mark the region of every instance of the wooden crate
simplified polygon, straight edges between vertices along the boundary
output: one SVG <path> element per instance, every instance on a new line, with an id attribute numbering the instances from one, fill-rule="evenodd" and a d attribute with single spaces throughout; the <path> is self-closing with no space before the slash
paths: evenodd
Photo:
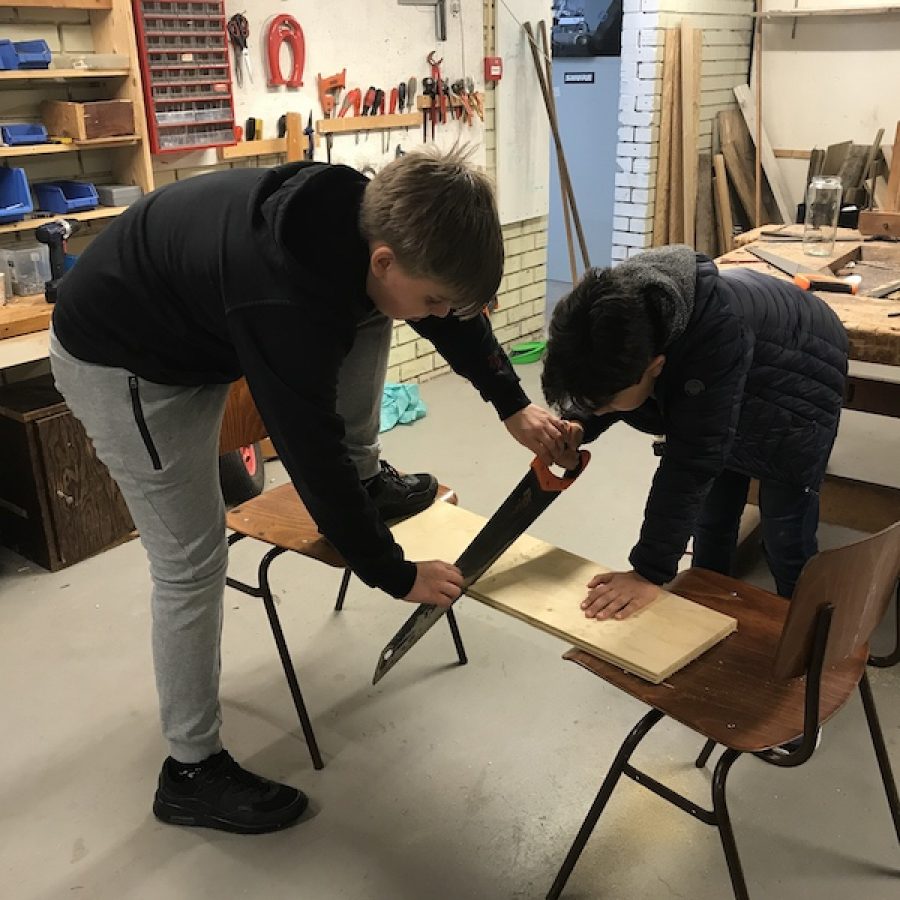
<path id="1" fill-rule="evenodd" d="M 42 566 L 54 571 L 73 564 L 129 537 L 134 526 L 118 488 L 94 453 L 91 442 L 52 384 L 50 375 L 0 388 L 0 441 L 4 454 L 4 464 L 0 469 L 0 537 L 3 543 Z"/>
<path id="2" fill-rule="evenodd" d="M 80 103 L 65 101 L 44 101 L 41 105 L 41 113 L 42 119 L 50 135 L 54 137 L 64 137 L 82 141 L 107 137 L 135 134 L 135 122 L 133 102 L 129 99 L 116 99 Z"/>

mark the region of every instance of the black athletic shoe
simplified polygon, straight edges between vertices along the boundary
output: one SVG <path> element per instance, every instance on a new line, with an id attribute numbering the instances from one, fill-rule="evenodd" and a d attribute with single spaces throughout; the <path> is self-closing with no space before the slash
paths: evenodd
<path id="1" fill-rule="evenodd" d="M 363 483 L 384 520 L 391 521 L 404 518 L 420 512 L 430 506 L 435 499 L 438 487 L 437 478 L 428 474 L 402 475 L 389 464 L 382 460 L 380 473 Z"/>
<path id="2" fill-rule="evenodd" d="M 308 806 L 308 798 L 298 790 L 257 776 L 244 770 L 224 749 L 195 766 L 182 764 L 170 757 L 163 764 L 152 810 L 158 819 L 169 824 L 206 827 L 242 834 L 261 834 L 281 829 L 294 824 Z"/>

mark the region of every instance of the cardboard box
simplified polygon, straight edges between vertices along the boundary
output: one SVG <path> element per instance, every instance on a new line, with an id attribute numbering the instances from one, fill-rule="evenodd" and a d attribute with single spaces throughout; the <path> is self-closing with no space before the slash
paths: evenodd
<path id="1" fill-rule="evenodd" d="M 135 131 L 133 103 L 130 99 L 87 102 L 45 101 L 41 104 L 42 119 L 51 137 L 66 137 L 80 141 L 127 135 L 133 135 Z"/>

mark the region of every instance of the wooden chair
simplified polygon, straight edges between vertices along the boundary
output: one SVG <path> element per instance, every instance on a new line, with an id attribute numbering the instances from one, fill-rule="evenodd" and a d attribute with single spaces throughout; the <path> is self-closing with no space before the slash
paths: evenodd
<path id="1" fill-rule="evenodd" d="M 746 752 L 772 765 L 789 767 L 804 764 L 816 749 L 819 727 L 843 707 L 858 686 L 897 837 L 900 842 L 900 803 L 866 671 L 869 638 L 888 608 L 900 570 L 900 522 L 853 545 L 817 554 L 804 568 L 791 602 L 728 577 L 695 568 L 682 573 L 671 583 L 674 592 L 738 618 L 738 631 L 661 685 L 651 685 L 582 651 L 571 649 L 565 657 L 652 707 L 625 739 L 547 896 L 549 900 L 558 898 L 622 773 L 704 823 L 718 827 L 736 900 L 749 898 L 726 803 L 726 780 L 733 763 Z M 705 809 L 630 764 L 629 759 L 641 740 L 667 715 L 708 739 L 695 765 L 703 768 L 716 744 L 725 747 L 712 776 L 712 810 Z M 796 741 L 789 751 L 783 746 Z"/>
<path id="2" fill-rule="evenodd" d="M 314 767 L 321 770 L 324 764 L 300 688 L 297 674 L 283 632 L 269 582 L 269 569 L 275 559 L 289 551 L 344 570 L 334 610 L 341 611 L 352 572 L 335 548 L 319 533 L 314 521 L 291 484 L 285 484 L 262 494 L 233 508 L 226 516 L 226 526 L 234 532 L 228 538 L 229 546 L 249 537 L 271 546 L 259 564 L 256 586 L 229 577 L 225 578 L 227 585 L 250 596 L 262 599 L 287 682 Z M 268 433 L 255 406 L 245 381 L 241 380 L 233 386 L 227 403 L 220 436 L 220 454 L 263 440 Z M 460 666 L 468 662 L 453 610 L 448 610 L 447 618 Z M 456 504 L 457 499 L 455 492 L 441 484 L 436 499 Z"/>

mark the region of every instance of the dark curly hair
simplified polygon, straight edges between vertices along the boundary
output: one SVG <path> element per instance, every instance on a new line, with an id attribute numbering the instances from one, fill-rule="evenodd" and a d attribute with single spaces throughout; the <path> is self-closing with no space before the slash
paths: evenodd
<path id="1" fill-rule="evenodd" d="M 547 402 L 558 409 L 572 408 L 589 411 L 605 406 L 615 394 L 639 382 L 650 361 L 661 352 L 664 339 L 657 304 L 651 298 L 654 288 L 639 289 L 618 276 L 615 269 L 591 269 L 576 287 L 557 304 L 552 316 L 541 385 Z"/>

